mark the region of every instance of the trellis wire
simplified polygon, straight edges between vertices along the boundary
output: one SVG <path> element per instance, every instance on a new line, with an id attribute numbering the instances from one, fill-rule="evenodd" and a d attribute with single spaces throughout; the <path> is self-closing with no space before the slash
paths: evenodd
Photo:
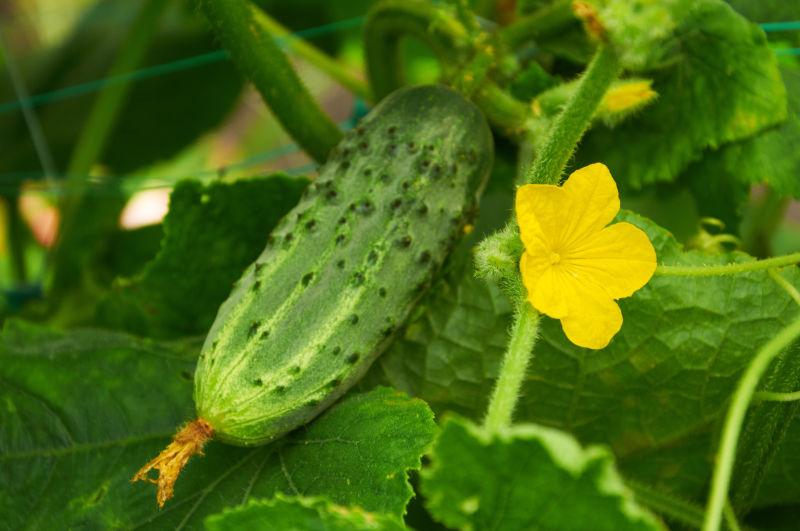
<path id="1" fill-rule="evenodd" d="M 228 59 L 228 54 L 223 50 L 211 52 L 141 69 L 122 75 L 104 78 L 0 104 L 0 113 L 43 105 L 98 91 L 108 85 L 130 82 L 157 77 Z M 277 38 L 279 43 L 284 43 L 293 38 L 312 38 L 341 30 L 362 26 L 366 17 L 354 17 L 349 19 L 334 22 L 298 31 L 284 37 Z M 772 32 L 800 30 L 800 21 L 777 21 L 758 24 L 766 32 Z M 29 172 L 10 172 L 0 175 L 0 179 L 35 179 L 41 177 L 41 172 L 31 171 Z M 249 159 L 213 170 L 199 170 L 186 177 L 210 173 L 216 174 L 227 169 L 234 169 L 242 163 L 246 163 Z M 249 158 L 259 158 L 278 150 L 275 158 L 293 153 L 299 149 L 294 145 L 294 151 L 286 152 L 280 151 L 289 146 L 283 146 L 275 150 L 270 150 L 257 154 Z M 775 55 L 800 56 L 800 48 L 774 48 Z M 265 158 L 262 162 L 268 162 L 272 158 Z M 0 191 L 4 186 L 0 185 Z"/>

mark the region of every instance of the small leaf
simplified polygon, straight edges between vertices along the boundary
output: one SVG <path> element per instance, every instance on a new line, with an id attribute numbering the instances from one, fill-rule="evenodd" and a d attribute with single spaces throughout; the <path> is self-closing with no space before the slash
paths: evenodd
<path id="1" fill-rule="evenodd" d="M 7 326 L 0 339 L 0 512 L 8 529 L 27 527 L 42 529 L 79 528 L 117 529 L 144 526 L 155 529 L 201 528 L 204 517 L 247 502 L 251 498 L 269 498 L 280 492 L 290 495 L 325 496 L 334 503 L 401 518 L 412 493 L 406 471 L 420 467 L 420 458 L 436 435 L 432 414 L 425 404 L 386 387 L 343 399 L 310 424 L 271 445 L 248 449 L 212 442 L 206 446 L 206 455 L 192 459 L 176 485 L 176 495 L 163 510 L 157 510 L 154 486 L 129 481 L 138 468 L 164 448 L 179 425 L 193 417 L 192 372 L 198 344 L 189 343 L 162 344 L 117 333 L 92 330 L 63 333 L 51 332 L 28 325 Z"/>
<path id="2" fill-rule="evenodd" d="M 261 252 L 273 227 L 295 205 L 307 183 L 305 179 L 275 175 L 270 177 L 237 181 L 232 183 L 216 182 L 206 186 L 196 181 L 182 181 L 171 194 L 169 212 L 164 222 L 164 236 L 159 253 L 136 278 L 118 280 L 111 294 L 99 304 L 98 318 L 103 325 L 154 337 L 176 337 L 206 333 L 218 309 L 243 271 Z"/>
<path id="3" fill-rule="evenodd" d="M 246 529 L 256 529 L 260 531 L 304 531 L 308 530 L 331 531 L 400 531 L 407 528 L 396 520 L 380 514 L 366 512 L 356 507 L 342 507 L 320 498 L 285 497 L 279 494 L 274 500 L 252 500 L 244 505 L 207 518 L 205 522 L 206 531 L 236 531 Z"/>
<path id="4" fill-rule="evenodd" d="M 491 434 L 467 421 L 455 418 L 446 420 L 433 451 L 431 467 L 423 471 L 422 491 L 428 499 L 428 506 L 433 516 L 448 526 L 460 529 L 547 530 L 658 530 L 665 529 L 654 516 L 637 506 L 614 468 L 612 455 L 601 447 L 581 448 L 577 441 L 565 433 L 532 424 L 521 424 L 508 428 L 497 434 Z"/>

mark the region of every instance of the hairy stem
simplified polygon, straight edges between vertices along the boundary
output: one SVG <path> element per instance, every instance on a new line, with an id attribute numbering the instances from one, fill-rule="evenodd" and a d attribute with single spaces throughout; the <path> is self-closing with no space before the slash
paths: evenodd
<path id="1" fill-rule="evenodd" d="M 356 95 L 366 100 L 373 99 L 365 82 L 343 65 L 302 38 L 294 37 L 290 31 L 259 8 L 254 15 L 256 22 L 284 46 L 328 75 Z"/>
<path id="2" fill-rule="evenodd" d="M 730 406 L 727 412 L 716 460 L 702 531 L 717 531 L 720 527 L 736 457 L 737 445 L 747 410 L 761 378 L 775 358 L 800 335 L 800 319 L 797 319 L 782 330 L 761 348 L 745 371 L 732 397 Z"/>
<path id="3" fill-rule="evenodd" d="M 616 52 L 609 46 L 601 45 L 580 80 L 577 89 L 555 121 L 543 143 L 530 170 L 526 176 L 526 181 L 530 183 L 549 184 L 559 184 L 562 173 L 579 141 L 590 124 L 599 104 L 609 87 L 622 70 Z"/>
<path id="4" fill-rule="evenodd" d="M 576 23 L 578 20 L 574 15 L 571 8 L 572 0 L 559 0 L 530 14 L 520 17 L 500 32 L 501 36 L 511 48 L 516 48 L 528 42 L 550 37 L 564 30 L 564 28 Z"/>
<path id="5" fill-rule="evenodd" d="M 800 253 L 794 253 L 792 254 L 766 259 L 747 262 L 719 265 L 699 266 L 679 266 L 659 265 L 656 271 L 655 275 L 678 276 L 689 276 L 693 277 L 702 276 L 716 276 L 725 275 L 776 268 L 800 263 Z"/>
<path id="6" fill-rule="evenodd" d="M 484 426 L 491 431 L 497 431 L 511 424 L 513 414 L 533 351 L 538 332 L 539 316 L 526 300 L 520 300 L 517 305 L 509 342 L 502 363 L 497 381 L 489 404 Z"/>
<path id="7" fill-rule="evenodd" d="M 310 94 L 275 41 L 274 37 L 264 25 L 258 23 L 258 8 L 243 0 L 196 0 L 214 31 L 238 67 L 255 86 L 269 107 L 285 129 L 316 162 L 323 162 L 332 148 L 340 141 L 341 133 L 335 124 L 323 111 Z"/>

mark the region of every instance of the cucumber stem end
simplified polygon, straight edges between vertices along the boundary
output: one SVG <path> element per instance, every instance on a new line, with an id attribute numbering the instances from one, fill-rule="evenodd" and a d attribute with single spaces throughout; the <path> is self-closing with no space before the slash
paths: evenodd
<path id="1" fill-rule="evenodd" d="M 199 418 L 184 425 L 175 435 L 171 443 L 155 458 L 142 467 L 131 480 L 132 483 L 138 481 L 147 481 L 158 485 L 157 502 L 160 509 L 173 495 L 174 485 L 182 470 L 192 456 L 199 454 L 203 456 L 203 446 L 214 436 L 214 429 L 205 419 Z M 158 478 L 154 479 L 148 476 L 152 469 L 158 470 Z"/>

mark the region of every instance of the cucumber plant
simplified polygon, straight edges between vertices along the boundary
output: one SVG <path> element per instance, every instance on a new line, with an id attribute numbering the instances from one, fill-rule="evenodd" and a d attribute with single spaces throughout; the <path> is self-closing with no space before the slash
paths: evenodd
<path id="1" fill-rule="evenodd" d="M 60 242 L 43 271 L 44 302 L 24 302 L 40 291 L 24 285 L 36 247 L 25 226 L 30 169 L 12 154 L 2 198 L 9 238 L 0 241 L 0 275 L 18 279 L 3 313 L 18 312 L 0 335 L 0 519 L 8 528 L 258 528 L 437 529 L 564 529 L 663 530 L 666 524 L 706 530 L 797 527 L 800 433 L 800 311 L 800 231 L 786 214 L 791 198 L 800 198 L 800 67 L 796 60 L 800 7 L 747 0 L 591 0 L 446 1 L 196 0 L 192 5 L 142 0 L 109 74 L 115 82 L 61 91 L 49 81 L 21 99 L 11 135 L 30 125 L 45 175 L 58 174 L 46 158 L 48 139 L 57 153 L 73 150 L 68 178 L 40 184 L 63 203 Z M 132 164 L 157 144 L 158 135 L 138 139 L 151 148 L 110 141 L 129 105 L 156 127 L 193 127 L 125 102 L 129 79 L 149 95 L 146 77 L 228 60 L 253 86 L 287 134 L 321 167 L 317 178 L 249 175 L 260 156 L 208 170 L 175 189 L 163 225 L 106 238 L 136 181 L 100 178 L 121 149 Z M 183 60 L 181 49 L 157 62 L 148 43 L 185 19 L 205 28 L 224 51 Z M 102 87 L 83 132 L 45 106 Z M 271 148 L 273 124 L 236 115 L 226 132 Z M 307 75 L 310 66 L 358 98 L 346 124 L 332 119 L 331 83 Z M 162 179 L 208 153 L 204 142 L 143 174 Z M 22 77 L 46 81 L 70 66 L 58 53 L 43 71 L 23 64 Z M 347 48 L 321 50 L 291 30 L 309 38 L 340 31 Z M 167 448 L 133 477 L 157 483 L 160 511 L 130 475 L 166 444 Z M 241 80 L 197 73 L 206 97 Z M 36 40 L 10 36 L 1 51 L 17 91 L 24 88 L 6 44 Z M 211 441 L 207 455 L 176 481 L 183 467 Z M 308 10 L 331 15 L 323 27 L 312 28 Z M 0 114 L 10 118 L 15 96 L 7 91 Z M 104 209 L 74 208 L 80 198 Z M 407 88 L 416 78 L 441 83 Z M 407 472 L 421 470 L 412 487 Z M 75 137 L 77 146 L 55 145 Z"/>

